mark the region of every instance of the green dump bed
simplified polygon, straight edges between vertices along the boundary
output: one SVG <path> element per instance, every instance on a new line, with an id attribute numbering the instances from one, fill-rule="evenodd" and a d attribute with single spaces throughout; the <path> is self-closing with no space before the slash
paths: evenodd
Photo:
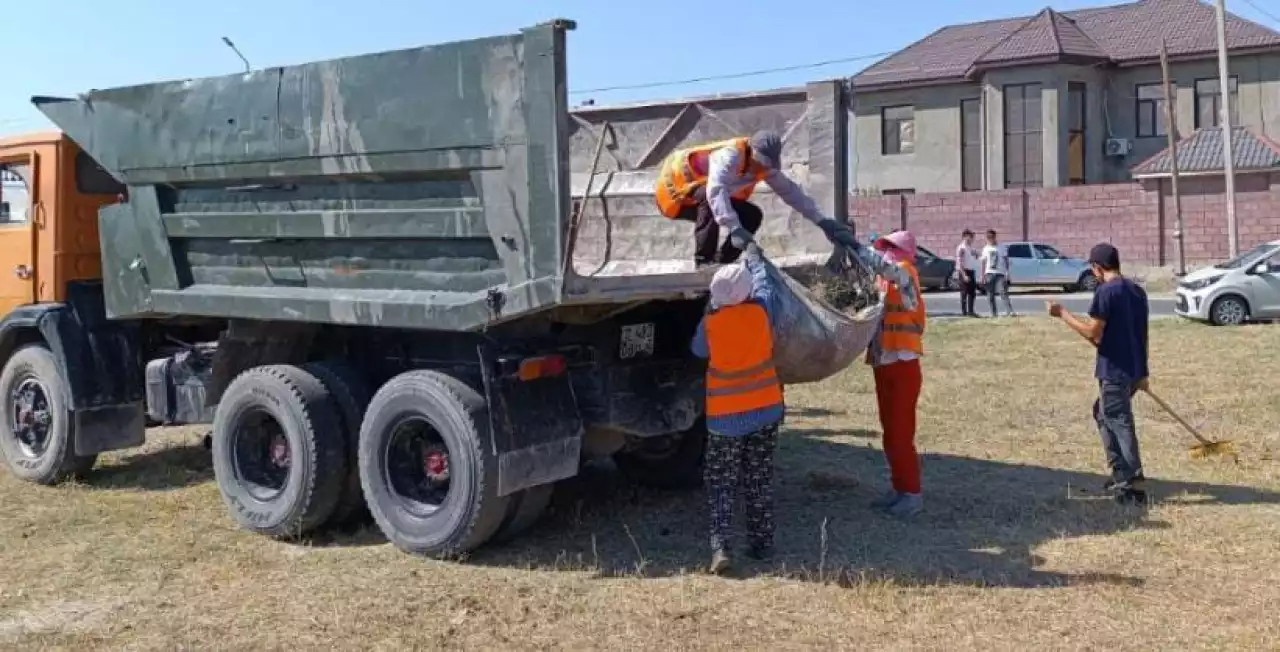
<path id="1" fill-rule="evenodd" d="M 100 212 L 104 285 L 109 314 L 118 318 L 177 314 L 471 331 L 567 303 L 614 303 L 692 295 L 706 288 L 707 275 L 692 269 L 692 225 L 667 221 L 656 213 L 651 196 L 654 169 L 665 153 L 684 144 L 770 127 L 787 134 L 786 162 L 826 209 L 843 215 L 845 137 L 843 87 L 835 82 L 768 94 L 570 112 L 565 71 L 567 21 L 554 21 L 515 34 L 215 77 L 94 91 L 74 99 L 34 98 L 39 109 L 128 187 L 128 201 Z M 767 225 L 760 236 L 767 251 L 788 264 L 820 260 L 831 250 L 820 234 L 765 194 Z M 607 143 L 580 226 L 571 228 L 571 208 L 585 190 L 597 139 L 603 132 Z"/>

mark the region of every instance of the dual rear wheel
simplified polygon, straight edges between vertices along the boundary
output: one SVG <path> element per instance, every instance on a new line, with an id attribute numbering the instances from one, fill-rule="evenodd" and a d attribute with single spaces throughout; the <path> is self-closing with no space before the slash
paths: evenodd
<path id="1" fill-rule="evenodd" d="M 534 524 L 550 502 L 552 487 L 546 484 L 505 496 L 497 496 L 497 461 L 487 445 L 488 411 L 483 396 L 461 381 L 434 371 L 412 371 L 396 376 L 371 395 L 362 376 L 343 364 L 321 363 L 303 366 L 273 365 L 246 370 L 227 387 L 215 416 L 213 443 L 215 475 L 227 506 L 240 527 L 274 537 L 299 537 L 328 524 L 351 520 L 367 509 L 384 534 L 397 547 L 411 553 L 441 557 L 459 556 L 493 539 L 509 539 Z"/>

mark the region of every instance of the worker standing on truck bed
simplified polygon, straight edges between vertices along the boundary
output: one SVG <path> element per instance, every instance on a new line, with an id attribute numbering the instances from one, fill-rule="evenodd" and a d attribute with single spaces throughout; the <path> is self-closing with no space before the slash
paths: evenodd
<path id="1" fill-rule="evenodd" d="M 915 446 L 917 405 L 922 385 L 920 358 L 923 354 L 922 338 L 925 327 L 925 307 L 922 300 L 914 308 L 904 305 L 901 292 L 892 284 L 881 279 L 881 290 L 884 294 L 884 312 L 880 332 L 869 347 L 867 362 L 872 365 L 879 413 L 883 434 L 883 448 L 890 469 L 891 487 L 883 497 L 872 502 L 873 507 L 902 518 L 914 516 L 922 510 L 921 463 Z M 899 230 L 877 239 L 874 246 L 890 262 L 908 273 L 918 288 L 918 273 L 914 266 L 917 250 L 914 236 L 909 231 Z"/>
<path id="2" fill-rule="evenodd" d="M 783 390 L 773 364 L 773 335 L 769 320 L 777 292 L 756 244 L 748 242 L 745 265 L 737 263 L 720 268 L 711 281 L 709 311 L 698 327 L 691 347 L 695 355 L 709 360 L 706 381 L 706 414 L 708 433 L 705 473 L 711 520 L 712 573 L 724 573 L 731 565 L 732 516 L 740 482 L 744 493 L 748 554 L 757 559 L 766 559 L 772 554 L 774 529 L 772 483 L 774 454 L 780 424 L 785 412 Z"/>
<path id="3" fill-rule="evenodd" d="M 656 186 L 656 201 L 660 211 L 667 218 L 693 222 L 695 226 L 695 262 L 698 267 L 715 263 L 730 264 L 737 260 L 745 244 L 753 240 L 763 221 L 763 212 L 757 205 L 749 201 L 758 183 L 763 181 L 790 207 L 821 228 L 832 242 L 853 242 L 854 235 L 847 225 L 822 215 L 813 199 L 781 171 L 782 139 L 773 131 L 761 131 L 750 137 L 742 137 L 690 147 L 672 152 L 662 164 Z M 720 227 L 728 229 L 729 237 L 720 243 Z"/>

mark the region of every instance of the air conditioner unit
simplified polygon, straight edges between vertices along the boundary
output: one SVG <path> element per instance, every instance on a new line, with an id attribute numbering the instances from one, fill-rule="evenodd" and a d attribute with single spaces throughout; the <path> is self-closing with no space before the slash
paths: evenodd
<path id="1" fill-rule="evenodd" d="M 1121 138 L 1109 138 L 1105 141 L 1104 150 L 1104 155 L 1111 157 L 1121 157 L 1129 154 L 1132 147 L 1132 143 L 1129 139 Z"/>

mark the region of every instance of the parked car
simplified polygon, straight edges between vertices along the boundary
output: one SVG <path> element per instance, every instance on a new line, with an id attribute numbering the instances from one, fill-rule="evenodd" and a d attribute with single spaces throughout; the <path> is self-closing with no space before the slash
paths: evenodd
<path id="1" fill-rule="evenodd" d="M 1026 241 L 1005 243 L 1010 265 L 1010 283 L 1015 286 L 1061 286 L 1067 291 L 1083 291 L 1092 292 L 1097 286 L 1098 280 L 1092 273 L 1088 264 L 1085 260 L 1064 255 L 1048 244 Z"/>
<path id="2" fill-rule="evenodd" d="M 955 268 L 954 260 L 939 256 L 922 246 L 917 246 L 917 253 L 915 263 L 920 279 L 920 283 L 924 290 L 957 290 L 959 286 Z"/>
<path id="3" fill-rule="evenodd" d="M 1181 281 L 1176 291 L 1175 314 L 1190 319 L 1209 322 L 1216 325 L 1237 325 L 1251 320 L 1280 318 L 1280 239 L 1261 244 L 1231 260 L 1187 274 Z"/>

